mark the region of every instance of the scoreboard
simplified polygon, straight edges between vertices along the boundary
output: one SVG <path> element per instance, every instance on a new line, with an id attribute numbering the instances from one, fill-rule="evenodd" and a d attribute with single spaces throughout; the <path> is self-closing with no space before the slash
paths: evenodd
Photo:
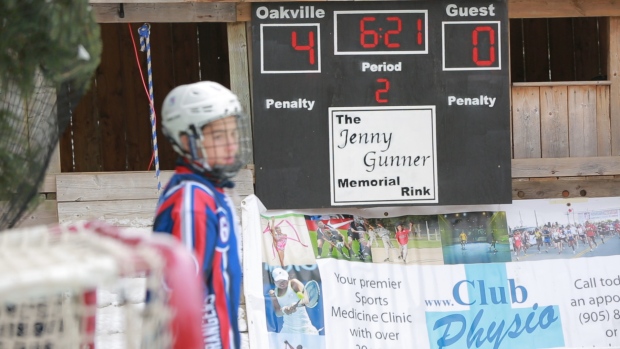
<path id="1" fill-rule="evenodd" d="M 508 19 L 506 1 L 428 1 L 252 3 L 252 92 L 256 194 L 269 209 L 321 208 L 343 206 L 456 205 L 511 203 L 510 98 L 507 31 Z"/>

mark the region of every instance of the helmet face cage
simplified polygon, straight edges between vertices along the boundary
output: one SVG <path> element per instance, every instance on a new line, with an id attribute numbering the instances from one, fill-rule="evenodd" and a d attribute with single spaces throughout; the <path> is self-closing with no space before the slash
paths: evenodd
<path id="1" fill-rule="evenodd" d="M 193 167 L 202 172 L 208 173 L 209 177 L 219 180 L 224 180 L 235 176 L 238 171 L 250 161 L 251 149 L 251 136 L 248 116 L 244 114 L 237 98 L 230 90 L 215 82 L 205 81 L 192 84 L 180 86 L 172 90 L 164 101 L 162 109 L 162 120 L 163 132 L 169 140 L 177 153 L 188 160 Z"/>

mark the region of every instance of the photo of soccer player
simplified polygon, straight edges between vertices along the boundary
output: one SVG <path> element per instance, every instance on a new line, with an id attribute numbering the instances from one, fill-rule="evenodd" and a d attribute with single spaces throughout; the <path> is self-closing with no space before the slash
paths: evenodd
<path id="1" fill-rule="evenodd" d="M 363 217 L 355 217 L 351 215 L 319 215 L 315 216 L 306 216 L 306 222 L 310 237 L 314 250 L 316 259 L 327 258 L 332 258 L 356 261 L 368 262 L 372 261 L 372 253 L 368 246 L 368 242 L 367 225 Z"/>
<path id="2" fill-rule="evenodd" d="M 379 218 L 365 218 L 367 233 L 371 231 L 376 235 L 376 245 L 370 243 L 369 238 L 365 243 L 371 250 L 372 258 L 375 263 L 392 263 L 404 265 L 413 264 L 443 264 L 443 257 L 437 215 L 431 215 L 417 216 L 409 215 L 405 216 Z"/>

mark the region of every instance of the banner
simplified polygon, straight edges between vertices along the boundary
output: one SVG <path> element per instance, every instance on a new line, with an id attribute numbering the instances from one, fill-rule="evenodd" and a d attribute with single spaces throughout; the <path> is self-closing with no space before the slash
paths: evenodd
<path id="1" fill-rule="evenodd" d="M 257 197 L 251 196 L 243 201 L 244 279 L 251 348 L 353 348 L 357 349 L 422 348 L 620 348 L 620 221 L 615 214 L 620 208 L 619 198 L 579 200 L 524 200 L 509 205 L 356 209 L 336 211 L 266 211 Z"/>

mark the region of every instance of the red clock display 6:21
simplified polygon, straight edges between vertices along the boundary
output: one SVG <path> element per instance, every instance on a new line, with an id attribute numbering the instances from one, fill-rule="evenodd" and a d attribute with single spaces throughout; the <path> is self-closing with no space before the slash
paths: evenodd
<path id="1" fill-rule="evenodd" d="M 406 54 L 422 54 L 428 52 L 427 37 L 427 10 L 397 10 L 395 11 L 334 11 L 334 54 L 339 55 Z"/>

